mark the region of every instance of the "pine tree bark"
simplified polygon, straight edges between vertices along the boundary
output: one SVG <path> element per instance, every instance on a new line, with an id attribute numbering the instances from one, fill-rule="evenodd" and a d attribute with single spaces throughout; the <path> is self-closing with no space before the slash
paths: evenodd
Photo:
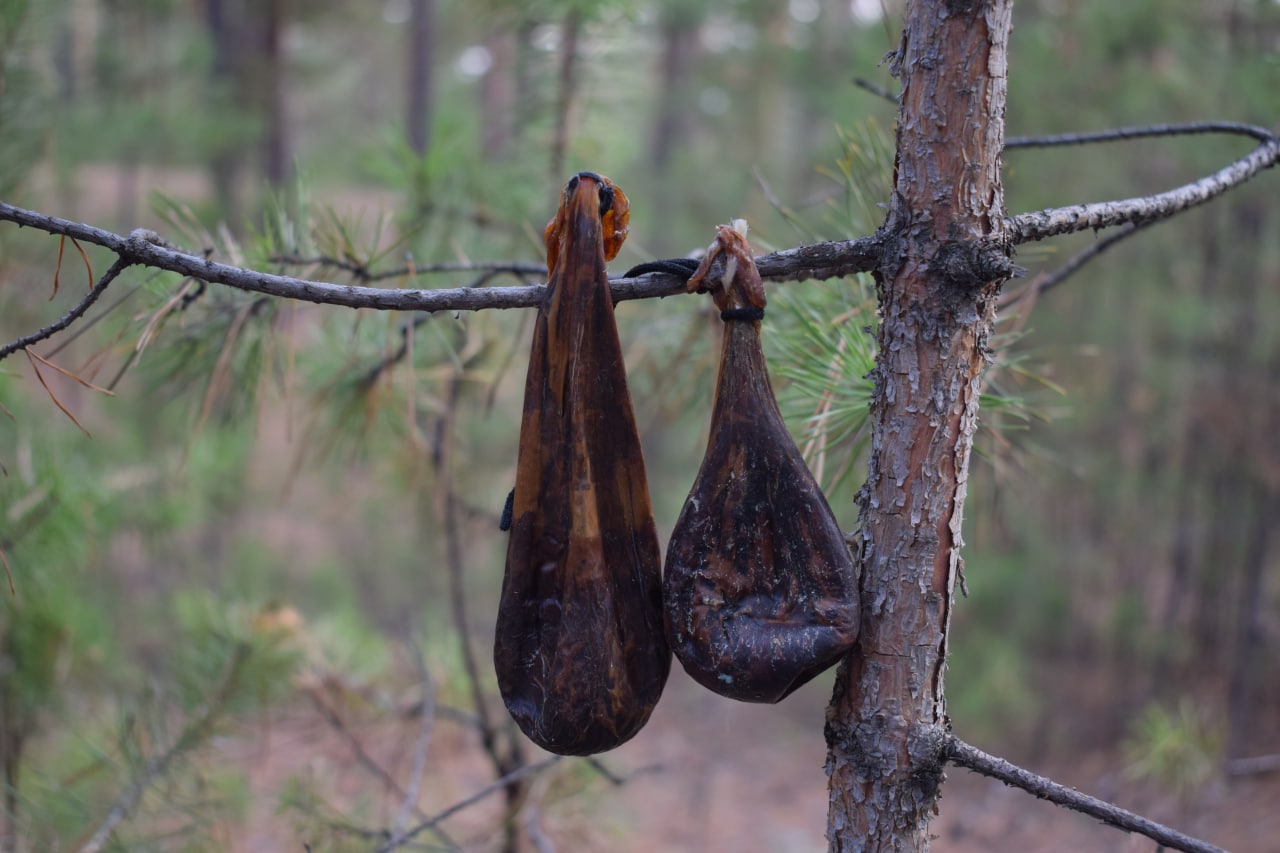
<path id="1" fill-rule="evenodd" d="M 858 496 L 861 528 L 855 539 L 861 573 L 862 629 L 858 644 L 841 665 L 827 719 L 829 803 L 828 840 L 833 851 L 927 851 L 929 820 L 936 809 L 942 779 L 941 752 L 947 722 L 943 687 L 949 618 L 956 580 L 961 571 L 961 530 L 970 453 L 977 423 L 980 380 L 999 287 L 1012 269 L 1003 229 L 1004 204 L 1000 173 L 1006 91 L 1006 56 L 1012 0 L 915 0 L 907 9 L 902 42 L 890 65 L 902 84 L 893 195 L 885 230 L 892 246 L 876 275 L 880 308 L 869 477 Z"/>

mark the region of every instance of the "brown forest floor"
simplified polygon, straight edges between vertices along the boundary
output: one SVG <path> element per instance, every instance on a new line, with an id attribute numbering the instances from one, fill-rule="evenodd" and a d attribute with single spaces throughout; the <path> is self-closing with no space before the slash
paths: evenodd
<path id="1" fill-rule="evenodd" d="M 543 774 L 531 787 L 521 821 L 533 818 L 555 851 L 732 851 L 757 853 L 825 851 L 826 785 L 822 717 L 831 677 L 805 688 L 778 706 L 744 705 L 709 694 L 677 670 L 648 727 L 633 741 L 602 757 L 603 764 L 626 781 L 618 787 L 577 760 L 565 761 Z M 329 803 L 373 828 L 389 825 L 400 802 L 354 760 L 349 743 L 308 707 L 271 722 L 267 732 L 226 741 L 223 757 L 247 769 L 256 805 L 243 824 L 224 827 L 223 842 L 237 850 L 329 849 L 343 834 L 330 835 L 314 825 L 302 828 L 276 810 L 280 787 L 291 775 L 307 778 L 329 793 Z M 1124 778 L 1119 754 L 1098 749 L 1069 758 L 1059 756 L 1033 769 L 1239 853 L 1272 853 L 1280 848 L 1280 773 L 1243 780 L 1230 788 L 1216 784 L 1180 800 Z M 938 815 L 931 824 L 938 853 L 978 853 L 982 851 L 1152 851 L 1155 842 L 1115 830 L 959 768 L 951 768 Z M 420 801 L 423 813 L 433 814 L 487 786 L 495 778 L 472 732 L 442 717 L 436 721 Z M 388 724 L 385 716 L 350 729 L 370 755 L 403 785 L 410 774 L 411 750 L 420 720 Z M 501 795 L 495 795 L 444 823 L 449 835 L 468 851 L 500 850 Z"/>

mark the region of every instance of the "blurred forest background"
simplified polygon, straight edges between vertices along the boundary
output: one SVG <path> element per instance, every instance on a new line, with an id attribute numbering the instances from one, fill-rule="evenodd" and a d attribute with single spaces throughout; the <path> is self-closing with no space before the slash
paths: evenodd
<path id="1" fill-rule="evenodd" d="M 410 317 L 277 302 L 133 268 L 107 293 L 100 320 L 39 347 L 41 355 L 116 395 L 98 394 L 38 361 L 13 357 L 0 368 L 0 541 L 15 588 L 0 603 L 0 752 L 5 850 L 95 849 L 368 849 L 538 758 L 508 726 L 488 661 L 506 540 L 495 523 L 513 479 L 529 312 Z M 870 233 L 880 223 L 892 159 L 893 104 L 854 81 L 895 87 L 880 59 L 898 43 L 899 3 L 736 0 L 387 0 L 375 3 L 269 0 L 0 0 L 0 199 L 121 232 L 143 225 L 223 261 L 301 276 L 403 288 L 540 282 L 541 232 L 565 178 L 583 168 L 606 173 L 632 197 L 632 235 L 615 268 L 704 248 L 718 223 L 745 215 L 758 251 Z M 1027 247 L 1002 317 L 967 510 L 967 595 L 955 609 L 947 689 L 956 732 L 973 743 L 1237 850 L 1274 850 L 1280 781 L 1253 757 L 1280 754 L 1280 222 L 1276 175 L 1267 173 L 1221 200 L 1139 233 L 1037 299 L 1010 297 L 1096 239 L 1093 234 Z M 742 706 L 701 691 L 677 669 L 650 726 L 631 743 L 596 762 L 566 760 L 515 782 L 415 839 L 428 849 L 825 850 L 824 713 L 830 674 L 776 707 Z M 1024 0 L 1014 8 L 1008 135 L 1179 121 L 1234 120 L 1275 128 L 1280 112 L 1280 4 L 1270 0 Z M 772 285 L 765 341 L 782 405 L 843 526 L 853 528 L 875 304 L 868 280 Z M 670 531 L 703 450 L 721 325 L 700 298 L 624 303 L 618 313 L 660 532 Z M 1152 193 L 1210 172 L 1248 150 L 1234 138 L 1199 137 L 1005 154 L 1009 211 Z M 1124 837 L 954 770 L 937 824 L 939 850 L 1121 849 Z M 51 237 L 0 226 L 0 336 L 5 342 L 49 323 L 77 301 L 87 272 L 76 251 Z M 509 271 L 434 272 L 430 265 L 515 261 Z M 95 275 L 110 257 L 87 249 Z"/>

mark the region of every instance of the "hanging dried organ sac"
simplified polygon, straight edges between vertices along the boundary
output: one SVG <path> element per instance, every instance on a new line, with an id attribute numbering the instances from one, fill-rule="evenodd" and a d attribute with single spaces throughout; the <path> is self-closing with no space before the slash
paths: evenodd
<path id="1" fill-rule="evenodd" d="M 536 319 L 524 401 L 508 551 L 497 624 L 494 657 L 500 691 L 510 713 L 527 736 L 544 749 L 561 754 L 584 755 L 612 749 L 635 735 L 649 718 L 670 672 L 671 656 L 663 626 L 659 549 L 634 415 L 627 387 L 605 264 L 615 256 L 626 236 L 629 209 L 626 196 L 605 177 L 584 171 L 567 183 L 559 210 L 546 229 L 549 277 L 547 292 Z"/>
<path id="2" fill-rule="evenodd" d="M 696 480 L 673 531 L 665 559 L 664 599 L 671 646 L 687 672 L 702 685 L 722 695 L 745 701 L 775 703 L 836 662 L 856 641 L 860 617 L 854 564 L 840 528 L 785 425 L 770 386 L 760 339 L 760 323 L 765 305 L 763 285 L 743 233 L 723 224 L 701 265 L 689 282 L 689 290 L 709 289 L 726 325 L 707 450 Z"/>

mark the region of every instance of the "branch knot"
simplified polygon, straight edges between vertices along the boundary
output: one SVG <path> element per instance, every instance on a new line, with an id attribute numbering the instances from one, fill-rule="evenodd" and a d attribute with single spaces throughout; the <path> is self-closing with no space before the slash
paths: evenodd
<path id="1" fill-rule="evenodd" d="M 941 280 L 952 287 L 968 292 L 975 291 L 988 283 L 1021 275 L 1024 271 L 1012 262 L 1007 245 L 997 240 L 957 240 L 944 242 L 930 262 Z"/>

